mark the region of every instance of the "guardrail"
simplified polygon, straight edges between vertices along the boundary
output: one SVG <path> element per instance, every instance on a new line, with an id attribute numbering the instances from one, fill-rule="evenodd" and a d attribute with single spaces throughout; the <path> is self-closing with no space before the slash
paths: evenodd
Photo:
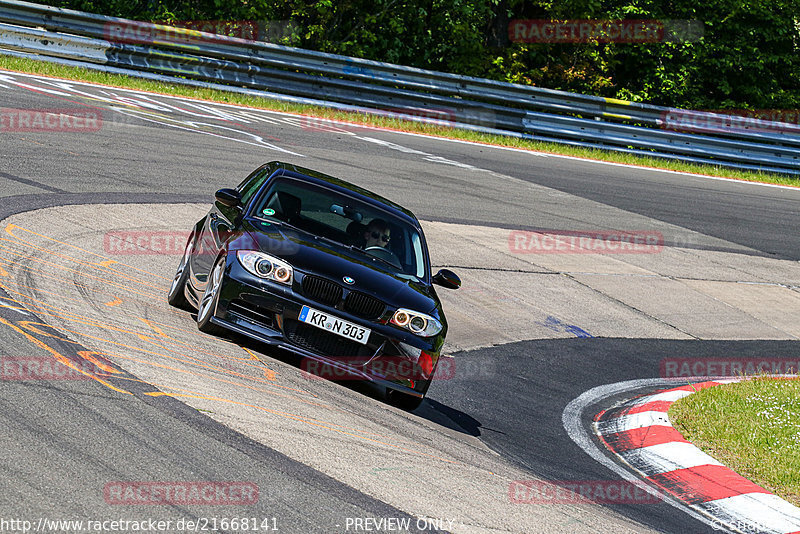
<path id="1" fill-rule="evenodd" d="M 169 29 L 171 35 L 186 37 L 170 41 L 134 42 L 116 37 L 134 29 L 143 35 L 164 35 L 165 26 L 57 8 L 15 0 L 0 0 L 0 48 L 38 54 L 46 58 L 65 58 L 101 66 L 172 75 L 336 103 L 386 113 L 440 120 L 459 126 L 565 144 L 744 169 L 800 175 L 800 125 L 757 120 L 740 127 L 741 117 L 703 112 L 694 112 L 444 73 L 177 28 Z M 698 123 L 704 124 L 700 132 L 685 133 Z"/>

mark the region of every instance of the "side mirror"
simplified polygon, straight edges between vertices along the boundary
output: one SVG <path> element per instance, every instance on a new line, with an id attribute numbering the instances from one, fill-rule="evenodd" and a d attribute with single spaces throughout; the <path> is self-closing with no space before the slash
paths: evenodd
<path id="1" fill-rule="evenodd" d="M 219 190 L 215 194 L 215 199 L 223 205 L 232 208 L 241 205 L 241 196 L 239 192 L 234 189 L 224 188 Z"/>
<path id="2" fill-rule="evenodd" d="M 461 280 L 455 273 L 447 269 L 442 269 L 432 277 L 432 282 L 445 288 L 450 289 L 458 289 L 461 285 Z"/>

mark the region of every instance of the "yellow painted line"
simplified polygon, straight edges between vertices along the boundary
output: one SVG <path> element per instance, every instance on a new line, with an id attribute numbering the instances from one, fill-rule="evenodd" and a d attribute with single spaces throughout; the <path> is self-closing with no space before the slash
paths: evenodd
<path id="1" fill-rule="evenodd" d="M 108 284 L 114 285 L 126 290 L 133 291 L 128 287 L 104 277 L 89 274 L 80 270 L 71 268 L 61 264 L 43 259 L 34 257 L 24 257 L 28 261 L 52 266 L 59 269 L 79 274 L 86 277 L 99 280 Z M 119 277 L 135 283 L 155 289 L 162 289 L 161 286 L 137 279 L 121 273 L 116 273 Z M 8 265 L 16 265 L 22 268 L 30 268 L 18 261 L 3 259 L 2 262 Z M 6 249 L 13 253 L 19 251 L 11 250 L 6 245 L 0 245 L 0 249 Z M 79 264 L 93 266 L 94 264 L 78 261 Z"/>
<path id="2" fill-rule="evenodd" d="M 253 380 L 258 383 L 302 393 L 304 392 L 283 386 L 270 384 L 266 382 L 261 382 L 258 378 L 240 374 L 220 367 L 202 364 L 197 360 L 187 356 L 189 360 L 184 359 L 135 346 L 125 344 L 100 337 L 61 327 L 60 330 L 103 342 L 140 352 L 153 356 L 160 356 L 166 359 L 211 370 L 218 371 L 236 376 Z M 113 357 L 128 360 L 158 368 L 170 370 L 184 374 L 205 377 L 211 380 L 270 394 L 281 397 L 290 398 L 313 405 L 326 406 L 314 402 L 310 402 L 295 396 L 285 395 L 246 384 L 229 380 L 214 377 L 201 373 L 157 363 L 149 360 L 145 360 L 118 354 L 113 355 L 106 353 L 102 353 Z M 75 341 L 43 332 L 32 325 L 52 327 L 44 323 L 36 323 L 25 321 L 26 328 L 40 335 L 57 339 L 64 342 L 80 345 L 80 342 Z"/>
<path id="3" fill-rule="evenodd" d="M 245 346 L 240 347 L 245 350 L 250 355 L 251 359 L 261 362 L 264 366 L 264 376 L 269 380 L 276 380 L 277 373 L 267 367 L 261 359 L 253 352 Z"/>
<path id="4" fill-rule="evenodd" d="M 83 332 L 75 330 L 61 329 L 75 334 L 121 346 L 132 350 L 171 359 L 192 366 L 198 366 L 202 368 L 225 373 L 232 376 L 266 385 L 270 381 L 274 381 L 277 373 L 269 369 L 264 370 L 264 377 L 260 378 L 251 375 L 247 375 L 214 365 L 203 364 L 200 360 L 192 357 L 159 344 L 164 350 L 182 357 L 176 357 L 171 355 L 145 349 L 139 346 L 133 346 L 113 341 L 104 337 L 92 336 Z M 10 292 L 20 295 L 27 300 L 39 303 L 31 308 L 38 309 L 43 316 L 58 317 L 72 322 L 107 331 L 114 331 L 132 335 L 149 344 L 155 343 L 154 336 L 145 336 L 137 332 L 107 324 L 92 318 L 67 312 L 66 310 L 59 309 L 40 300 L 8 288 Z M 309 401 L 294 395 L 285 395 L 269 390 L 228 380 L 221 380 L 217 378 L 209 377 L 213 380 L 225 382 L 240 387 L 264 392 L 273 395 L 289 398 L 294 398 L 299 401 L 307 404 L 319 406 L 334 411 L 345 411 L 340 408 L 322 403 Z M 48 324 L 26 321 L 24 326 L 28 331 L 43 337 L 49 337 L 61 340 L 65 342 L 80 345 L 79 343 L 48 332 L 52 329 L 59 334 L 61 333 Z M 137 318 L 147 323 L 151 330 L 163 338 L 169 339 L 171 343 L 182 345 L 186 348 L 191 347 L 189 343 L 178 340 L 169 336 L 155 324 L 162 324 Z M 269 384 L 270 388 L 279 388 L 300 394 L 304 397 L 317 397 L 313 393 L 299 389 L 287 387 L 277 384 Z M 245 365 L 249 365 L 262 369 L 264 366 L 262 361 L 257 365 L 248 364 L 247 361 L 258 360 L 257 356 L 247 348 L 248 358 L 233 358 L 240 361 Z M 66 298 L 59 294 L 51 291 L 41 290 L 61 298 Z M 78 272 L 54 263 L 54 266 L 74 272 Z M 30 272 L 42 272 L 35 269 L 21 267 Z M 85 302 L 80 299 L 68 299 L 72 301 L 80 303 Z M 204 373 L 189 373 L 199 376 L 208 376 Z M 187 373 L 185 370 L 172 368 L 177 372 Z M 154 365 L 152 362 L 137 360 L 147 364 Z M 207 352 L 216 357 L 221 357 L 220 355 Z M 26 333 L 32 340 L 36 338 Z M 15 302 L 21 302 L 14 299 L 8 299 Z M 131 318 L 131 314 L 122 314 Z M 62 278 L 50 277 L 58 280 Z M 202 337 L 199 333 L 193 334 Z M 157 367 L 170 367 L 157 365 Z M 90 354 L 90 351 L 82 351 Z"/>
<path id="5" fill-rule="evenodd" d="M 124 285 L 100 276 L 95 276 L 79 270 L 70 268 L 57 263 L 33 257 L 24 258 L 33 262 L 51 266 L 57 269 L 63 270 L 81 275 L 88 278 L 97 280 L 105 284 L 115 286 L 130 293 L 133 293 L 151 298 L 158 298 L 158 293 L 149 293 L 133 290 L 130 286 Z M 45 274 L 46 272 L 39 268 L 31 267 L 27 265 L 0 257 L 0 263 L 4 264 L 10 267 L 16 267 L 36 273 L 40 273 L 44 277 L 50 278 L 63 281 L 63 277 L 56 277 Z M 147 284 L 154 289 L 164 289 L 156 285 Z M 85 285 L 74 281 L 73 283 L 86 287 Z M 0 248 L 5 248 L 2 244 Z"/>
<path id="6" fill-rule="evenodd" d="M 26 244 L 23 250 L 28 253 L 28 249 L 33 249 L 44 253 L 52 257 L 59 257 L 73 262 L 81 266 L 97 267 L 101 264 L 85 261 L 52 251 L 52 250 L 30 244 Z M 138 278 L 129 274 L 126 274 L 118 270 L 104 266 L 109 273 L 129 281 L 156 288 L 160 288 L 160 286 L 151 284 L 148 279 Z M 62 267 L 64 269 L 74 270 L 64 264 L 60 264 L 53 261 L 46 260 L 25 254 L 24 259 L 33 261 Z M 4 245 L 0 245 L 0 248 L 7 250 L 12 253 L 20 254 L 21 252 L 18 248 L 14 248 Z M 20 243 L 5 238 L 0 240 L 15 245 L 19 245 Z M 19 264 L 19 261 L 15 261 L 11 264 Z M 152 277 L 163 278 L 156 275 L 152 275 Z"/>
<path id="7" fill-rule="evenodd" d="M 56 292 L 51 291 L 40 288 L 36 288 L 22 284 L 15 284 L 14 287 L 27 289 L 41 293 L 54 295 L 62 301 L 67 301 L 85 304 L 86 300 L 68 297 Z M 11 293 L 18 295 L 27 300 L 39 303 L 40 307 L 51 309 L 55 308 L 54 306 L 47 304 L 43 301 L 34 298 L 27 294 L 12 289 L 7 285 L 0 282 L 0 287 Z M 166 325 L 163 323 L 156 323 L 167 327 L 177 329 L 184 333 L 188 333 L 191 331 L 172 325 Z M 170 308 L 167 311 L 175 315 L 185 316 L 185 312 Z M 117 313 L 125 317 L 132 317 L 132 314 L 125 312 L 118 308 Z M 192 329 L 192 332 L 198 337 L 205 337 L 205 335 Z M 13 299 L 9 298 L 8 300 L 24 305 L 21 300 Z M 236 345 L 235 343 L 227 342 L 231 345 Z"/>
<path id="8" fill-rule="evenodd" d="M 120 263 L 107 257 L 68 243 L 57 240 L 48 236 L 31 231 L 12 223 L 8 223 L 5 229 L 6 233 L 15 239 L 19 244 L 29 245 L 29 243 L 24 239 L 14 234 L 11 230 L 19 230 L 42 238 L 80 251 L 96 257 L 101 258 L 105 261 L 110 261 L 158 278 L 169 279 L 169 277 L 165 277 L 125 264 Z"/>
<path id="9" fill-rule="evenodd" d="M 114 301 L 106 302 L 105 305 L 111 307 L 117 306 L 122 303 L 122 300 L 118 297 L 116 297 Z"/>
<path id="10" fill-rule="evenodd" d="M 102 353 L 110 357 L 125 359 L 152 366 L 200 377 L 283 398 L 296 400 L 302 403 L 345 413 L 344 409 L 319 402 L 308 400 L 302 397 L 318 398 L 314 393 L 266 381 L 254 376 L 247 375 L 222 367 L 206 364 L 200 360 L 160 345 L 156 345 L 169 352 L 183 357 L 183 358 L 119 342 L 82 332 L 61 327 L 60 330 L 70 333 L 119 346 L 139 352 L 172 360 L 189 365 L 220 372 L 236 377 L 290 392 L 298 393 L 301 395 L 283 394 L 260 387 L 210 376 L 204 373 L 195 372 L 132 357 Z M 71 319 L 76 322 L 106 330 L 115 331 L 135 335 L 147 342 L 155 344 L 153 339 L 143 336 L 131 331 L 93 321 L 73 319 L 65 314 L 54 313 L 47 310 L 33 310 L 45 317 L 51 316 L 66 319 Z M 49 324 L 23 320 L 22 324 L 27 329 L 41 336 L 53 338 L 64 342 L 81 346 L 81 343 L 40 330 L 37 326 L 56 329 Z M 202 351 L 214 356 L 219 356 L 206 351 Z M 168 339 L 178 341 L 168 336 L 164 336 Z M 260 365 L 252 367 L 263 367 Z"/>
<path id="11" fill-rule="evenodd" d="M 29 309 L 41 315 L 71 320 L 78 323 L 106 330 L 110 330 L 124 333 L 135 334 L 134 332 L 102 323 L 102 322 L 79 315 L 63 311 L 59 313 L 53 310 L 54 306 L 46 304 L 30 305 Z M 20 294 L 1 284 L 0 286 L 8 292 Z M 22 304 L 20 301 L 9 297 L 4 299 Z M 33 324 L 40 324 L 44 326 L 53 327 L 45 323 L 30 323 Z M 41 335 L 53 337 L 46 333 L 37 331 Z M 37 302 L 42 302 L 29 296 L 28 299 Z M 60 338 L 66 341 L 71 342 L 73 341 Z"/>
<path id="12" fill-rule="evenodd" d="M 29 334 L 19 327 L 1 317 L 0 318 L 0 323 L 5 324 L 25 337 L 28 341 L 50 353 L 57 361 L 68 367 L 73 369 L 86 376 L 95 380 L 101 384 L 117 392 L 132 395 L 130 392 L 120 389 L 90 373 L 83 370 L 74 365 L 71 360 L 40 340 Z"/>
<path id="13" fill-rule="evenodd" d="M 633 103 L 629 101 L 626 101 L 614 98 L 609 98 L 607 97 L 603 99 L 608 103 L 613 104 L 630 106 Z"/>
<path id="14" fill-rule="evenodd" d="M 35 309 L 47 309 L 45 310 L 57 309 L 56 307 L 19 291 L 16 291 L 4 283 L 0 282 L 0 287 L 10 294 L 16 294 L 27 301 L 24 303 L 18 299 L 2 297 L 22 305 L 28 305 Z M 18 284 L 14 287 L 29 289 L 41 293 L 45 293 L 57 296 L 60 300 L 73 302 L 81 304 L 85 304 L 85 299 L 77 299 L 64 296 L 59 293 L 39 288 L 35 288 L 22 284 Z M 62 312 L 68 315 L 81 318 L 88 318 L 84 315 L 75 315 L 68 312 Z M 117 312 L 126 317 L 131 317 L 131 314 L 123 312 L 120 308 Z M 80 286 L 86 288 L 85 284 Z M 36 303 L 38 304 L 30 304 L 30 302 Z"/>
<path id="15" fill-rule="evenodd" d="M 450 463 L 459 463 L 412 449 L 365 436 L 361 429 L 342 430 L 343 425 L 306 418 L 294 414 L 282 412 L 255 405 L 235 401 L 218 397 L 205 396 L 197 394 L 178 394 L 177 396 L 201 398 L 215 401 L 232 403 L 250 407 L 283 417 L 369 441 L 415 454 L 432 457 Z M 20 333 L 30 342 L 52 354 L 56 360 L 77 371 L 120 393 L 130 393 L 78 368 L 66 357 L 42 341 L 11 322 L 0 317 L 0 322 Z M 190 361 L 168 355 L 86 334 L 73 330 L 66 330 L 69 332 L 139 351 L 171 359 L 192 365 L 198 365 L 199 361 L 186 355 L 181 355 L 190 359 Z M 53 328 L 50 324 L 25 321 L 20 323 L 26 329 L 39 335 L 77 344 L 78 343 L 47 332 L 39 328 Z M 105 330 L 122 332 L 137 336 L 141 340 L 149 343 L 153 343 L 153 337 L 104 324 L 98 321 L 77 321 L 80 323 Z M 15 239 L 22 240 L 13 232 L 17 230 L 27 232 L 63 245 L 68 246 L 94 256 L 101 256 L 81 248 L 25 229 L 9 223 L 5 231 Z M 115 369 L 94 356 L 104 354 L 96 351 L 78 351 L 79 355 L 109 373 L 118 374 L 122 372 Z M 200 373 L 125 357 L 119 356 L 124 359 L 128 359 L 187 374 L 205 376 Z M 74 272 L 109 283 L 113 282 L 53 263 L 36 259 L 42 263 L 53 265 L 61 269 Z M 163 330 L 151 322 L 143 321 L 159 336 L 175 342 L 182 343 L 165 334 Z M 211 379 L 250 389 L 263 391 L 259 388 L 213 377 L 206 377 Z M 118 263 L 114 260 L 106 260 L 96 264 L 88 264 L 103 267 Z M 246 347 L 242 347 L 250 356 L 249 360 L 260 360 L 255 353 Z M 267 368 L 264 375 L 271 380 L 275 380 L 275 372 Z M 296 399 L 302 402 L 316 405 L 330 409 L 335 408 L 324 404 L 309 402 L 303 399 Z M 109 306 L 116 306 L 123 301 L 116 295 L 114 301 L 105 304 Z M 151 396 L 176 396 L 171 394 L 158 392 L 147 392 Z M 200 365 L 206 368 L 227 372 L 231 371 L 216 366 Z M 83 261 L 56 253 L 58 255 L 81 264 L 87 264 Z M 48 313 L 52 316 L 66 318 L 65 311 L 60 313 Z M 8 276 L 8 272 L 0 266 L 2 276 Z M 255 378 L 233 372 L 238 376 L 250 379 Z M 285 396 L 269 391 L 264 391 L 272 395 Z M 42 272 L 22 266 L 28 271 Z M 42 248 L 46 252 L 53 253 Z M 303 393 L 301 390 L 293 390 Z"/>
<path id="16" fill-rule="evenodd" d="M 19 302 L 10 298 L 4 297 L 0 297 L 0 306 L 7 309 L 20 311 L 25 312 L 31 311 L 21 305 L 16 306 L 9 304 L 2 301 L 7 301 L 17 303 Z"/>
<path id="17" fill-rule="evenodd" d="M 74 322 L 92 327 L 134 335 L 139 335 L 139 338 L 149 343 L 154 344 L 150 337 L 137 334 L 136 332 L 113 326 L 88 317 L 60 310 L 39 300 L 14 290 L 0 283 L 0 286 L 8 292 L 23 296 L 27 300 L 38 304 L 28 304 L 30 310 L 44 316 L 48 316 L 71 320 Z M 160 328 L 151 326 L 153 324 L 164 324 L 140 318 L 128 313 L 121 314 L 128 318 L 135 318 L 144 322 L 153 328 L 162 336 L 178 345 L 182 345 L 213 357 L 220 357 L 219 354 L 195 347 L 187 342 L 179 340 L 164 333 Z M 260 370 L 263 365 L 255 365 L 246 363 L 253 358 L 246 358 L 226 357 L 227 358 L 243 362 L 243 364 Z M 207 339 L 205 335 L 195 331 L 171 327 L 179 330 L 182 333 L 186 333 Z M 22 305 L 20 300 L 9 297 L 3 299 Z M 301 390 L 275 385 L 278 387 L 302 393 L 308 393 Z M 230 371 L 222 367 L 209 366 L 209 368 L 226 372 Z M 184 354 L 161 345 L 157 345 L 166 350 L 183 355 Z M 240 376 L 256 380 L 256 377 L 236 373 Z M 202 360 L 189 356 L 185 356 L 199 363 Z M 22 306 L 18 308 L 13 308 L 27 311 L 29 309 Z M 82 304 L 83 300 L 69 299 Z M 47 333 L 35 330 L 42 335 L 48 335 Z M 231 347 L 240 345 L 228 343 Z M 48 293 L 59 295 L 48 291 Z"/>
<path id="18" fill-rule="evenodd" d="M 241 346 L 241 348 L 247 352 L 250 356 L 250 359 L 260 361 L 260 360 L 256 354 L 245 346 Z"/>
<path id="19" fill-rule="evenodd" d="M 228 384 L 285 399 L 293 400 L 311 406 L 327 409 L 334 412 L 348 413 L 347 411 L 339 407 L 319 402 L 310 401 L 295 395 L 291 395 L 283 394 L 256 386 L 252 386 L 233 381 L 209 376 L 205 374 L 154 362 L 120 354 L 114 355 L 103 353 L 111 357 L 123 359 L 138 363 L 149 365 L 156 368 L 169 370 L 188 375 L 206 378 L 213 381 Z M 195 391 L 182 390 L 173 386 L 162 384 L 146 382 L 138 379 L 133 381 L 145 383 L 160 389 L 169 389 L 181 391 L 188 391 L 193 395 L 197 395 Z M 158 354 L 135 347 L 129 347 L 142 352 Z M 342 425 L 337 425 L 330 423 L 336 426 L 341 426 L 347 428 Z M 124 376 L 119 379 L 127 379 Z M 368 431 L 363 433 L 370 434 Z M 283 387 L 275 385 L 274 387 Z"/>
<path id="20" fill-rule="evenodd" d="M 171 358 L 181 362 L 195 365 L 206 368 L 210 370 L 220 371 L 229 375 L 260 382 L 260 378 L 244 374 L 234 370 L 213 364 L 204 363 L 200 358 L 196 358 L 183 353 L 160 344 L 155 343 L 152 336 L 139 333 L 133 334 L 146 343 L 155 345 L 169 352 L 182 356 L 187 359 L 182 359 L 173 357 Z M 217 354 L 207 353 L 215 357 L 220 357 Z M 105 341 L 111 342 L 109 339 Z M 293 390 L 300 392 L 300 390 Z"/>
<path id="21" fill-rule="evenodd" d="M 59 326 L 59 331 L 63 331 L 147 354 L 210 370 L 217 371 L 236 377 L 253 381 L 271 387 L 298 393 L 316 398 L 313 393 L 270 382 L 264 381 L 257 377 L 246 375 L 221 367 L 202 363 L 199 359 L 165 348 L 169 352 L 180 354 L 182 358 L 132 345 L 119 342 Z M 149 361 L 121 355 L 114 355 L 114 357 L 133 361 L 186 374 L 204 377 L 208 379 L 289 399 L 294 399 L 307 404 L 344 412 L 346 410 L 317 402 L 310 401 L 296 395 L 287 395 L 259 387 L 207 375 Z M 39 326 L 56 329 L 49 324 L 30 321 L 19 322 L 27 329 L 39 335 L 56 339 L 70 344 L 81 345 L 81 343 L 67 338 L 54 335 L 35 327 Z M 148 342 L 152 340 L 137 333 L 110 326 L 106 329 L 136 335 Z M 46 317 L 51 316 L 65 318 L 64 316 L 53 313 L 39 311 L 38 313 Z M 95 323 L 87 323 L 83 321 L 78 322 L 105 329 L 102 325 Z"/>
<path id="22" fill-rule="evenodd" d="M 102 355 L 102 353 L 94 351 L 78 351 L 77 354 L 88 361 L 89 361 L 99 368 L 108 373 L 115 374 L 122 374 L 122 371 L 120 371 L 107 364 L 99 359 L 94 357 L 93 355 Z"/>
<path id="23" fill-rule="evenodd" d="M 39 300 L 1 285 L 5 289 L 11 293 L 18 294 L 38 304 L 30 305 L 30 309 L 45 316 L 57 317 L 104 330 L 108 330 L 137 336 L 141 340 L 149 344 L 155 345 L 168 352 L 182 356 L 187 359 L 177 359 L 191 365 L 198 365 L 207 369 L 219 371 L 237 377 L 262 383 L 266 383 L 257 377 L 244 374 L 222 366 L 207 364 L 202 360 L 173 349 L 161 343 L 156 343 L 152 336 L 114 326 L 88 317 L 67 312 L 56 308 Z M 241 345 L 229 343 L 231 347 L 236 346 L 242 348 L 249 354 L 249 358 L 238 358 L 217 353 L 198 348 L 186 341 L 180 340 L 165 333 L 158 325 L 169 326 L 123 312 L 124 317 L 137 319 L 145 324 L 160 337 L 167 339 L 172 344 L 206 354 L 212 357 L 239 361 L 243 365 L 259 370 L 264 369 L 263 376 L 266 380 L 275 381 L 278 373 L 266 367 L 256 354 Z M 310 392 L 273 383 L 274 387 L 314 397 L 317 397 Z M 207 339 L 208 337 L 193 330 L 182 329 L 169 325 L 180 332 Z M 50 334 L 31 327 L 33 331 L 45 336 Z M 5 300 L 21 304 L 19 300 L 9 297 Z M 247 363 L 251 361 L 259 361 L 258 365 Z M 25 307 L 13 308 L 27 311 Z M 84 301 L 73 299 L 69 299 L 80 303 Z M 165 357 L 166 355 L 159 353 L 155 353 Z"/>
<path id="24" fill-rule="evenodd" d="M 402 446 L 361 435 L 354 432 L 360 432 L 357 428 L 353 432 L 347 431 L 332 427 L 341 425 L 337 425 L 316 420 L 306 419 L 300 416 L 274 410 L 260 406 L 238 401 L 223 398 L 192 394 L 178 394 L 170 394 L 170 396 L 177 397 L 192 398 L 222 402 L 253 408 L 262 411 L 321 428 L 385 446 L 391 448 L 404 451 L 412 454 L 431 458 L 455 465 L 462 465 L 462 463 L 444 458 L 433 454 L 426 453 L 407 447 Z"/>
<path id="25" fill-rule="evenodd" d="M 176 345 L 182 346 L 195 352 L 200 352 L 215 358 L 219 358 L 227 360 L 232 360 L 240 362 L 244 365 L 259 370 L 264 366 L 247 363 L 254 358 L 238 358 L 221 354 L 198 348 L 187 342 L 168 335 L 152 321 L 139 317 L 135 317 L 140 321 L 144 323 L 154 331 L 158 336 L 166 339 Z M 224 367 L 219 367 L 218 370 L 226 370 L 239 376 L 256 379 L 249 375 L 245 375 Z M 149 336 L 138 334 L 139 338 L 148 343 L 155 344 Z M 170 352 L 185 355 L 160 343 L 161 348 Z M 198 358 L 188 357 L 198 362 L 203 361 Z M 208 340 L 207 336 L 200 334 L 203 339 Z M 181 330 L 182 333 L 186 333 L 186 330 Z"/>
<path id="26" fill-rule="evenodd" d="M 142 317 L 137 317 L 140 321 L 144 323 L 152 330 L 160 336 L 172 339 L 167 334 L 153 322 L 147 319 L 141 318 Z"/>

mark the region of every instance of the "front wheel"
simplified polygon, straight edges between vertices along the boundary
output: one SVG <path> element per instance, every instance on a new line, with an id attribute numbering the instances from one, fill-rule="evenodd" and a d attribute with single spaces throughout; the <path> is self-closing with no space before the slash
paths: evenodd
<path id="1" fill-rule="evenodd" d="M 406 394 L 401 392 L 390 389 L 386 391 L 386 400 L 388 404 L 409 412 L 416 410 L 420 406 L 424 399 Z"/>
<path id="2" fill-rule="evenodd" d="M 224 332 L 224 328 L 212 323 L 211 320 L 216 310 L 223 279 L 225 266 L 225 258 L 221 257 L 215 264 L 211 271 L 204 295 L 200 301 L 197 316 L 197 321 L 198 329 L 205 333 L 213 335 L 218 335 Z"/>
<path id="3" fill-rule="evenodd" d="M 187 310 L 192 309 L 185 295 L 185 288 L 188 277 L 189 270 L 188 265 L 193 246 L 193 235 L 191 235 L 188 241 L 180 264 L 177 270 L 168 293 L 167 298 L 168 303 L 173 306 L 182 309 Z"/>

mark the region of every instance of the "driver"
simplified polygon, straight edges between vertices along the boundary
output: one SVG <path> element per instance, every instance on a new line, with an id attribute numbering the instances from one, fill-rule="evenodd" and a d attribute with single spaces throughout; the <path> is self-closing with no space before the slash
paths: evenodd
<path id="1" fill-rule="evenodd" d="M 390 238 L 391 231 L 387 223 L 383 219 L 376 218 L 371 221 L 364 232 L 365 246 L 364 248 L 377 247 L 387 248 Z"/>

